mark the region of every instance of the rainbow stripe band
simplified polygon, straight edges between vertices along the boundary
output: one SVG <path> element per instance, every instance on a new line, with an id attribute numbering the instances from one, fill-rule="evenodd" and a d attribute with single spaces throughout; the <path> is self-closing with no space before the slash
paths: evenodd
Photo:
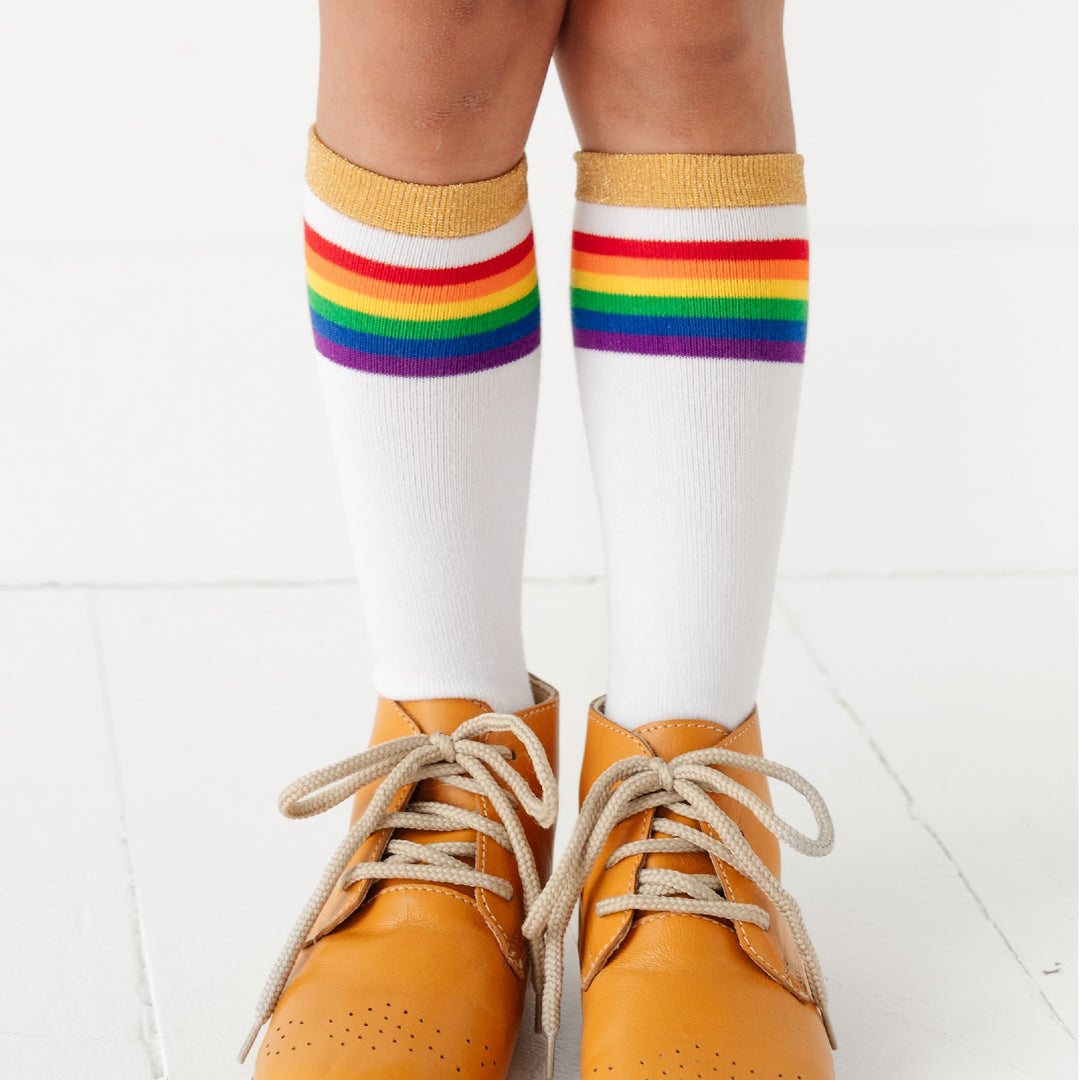
<path id="1" fill-rule="evenodd" d="M 720 241 L 670 241 L 625 239 L 574 232 L 571 276 L 574 342 L 580 348 L 639 354 L 708 357 L 799 363 L 804 358 L 808 292 L 808 241 L 801 239 Z"/>
<path id="2" fill-rule="evenodd" d="M 366 258 L 332 243 L 306 224 L 305 237 L 308 291 L 314 337 L 318 351 L 333 362 L 358 370 L 391 375 L 425 377 L 462 374 L 495 368 L 532 353 L 539 345 L 539 298 L 532 233 L 508 251 L 480 262 L 441 268 L 405 267 Z"/>

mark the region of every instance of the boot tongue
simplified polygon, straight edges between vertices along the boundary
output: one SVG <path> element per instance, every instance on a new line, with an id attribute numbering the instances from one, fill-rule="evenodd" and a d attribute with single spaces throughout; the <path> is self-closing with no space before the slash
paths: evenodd
<path id="1" fill-rule="evenodd" d="M 412 720 L 423 734 L 443 733 L 450 734 L 469 718 L 491 711 L 486 703 L 477 699 L 453 698 L 434 698 L 413 700 L 400 700 L 396 703 Z M 436 779 L 427 779 L 420 782 L 415 790 L 411 801 L 439 802 L 465 809 L 478 810 L 479 798 L 474 795 Z M 476 833 L 470 829 L 451 832 L 435 832 L 424 830 L 398 829 L 395 836 L 421 844 L 439 842 L 476 842 Z M 473 888 L 459 885 L 443 885 L 467 895 L 472 895 Z"/>
<path id="2" fill-rule="evenodd" d="M 424 734 L 442 733 L 450 734 L 463 722 L 481 714 L 492 711 L 486 703 L 477 699 L 453 698 L 440 698 L 436 699 L 404 700 L 397 702 Z"/>
<path id="3" fill-rule="evenodd" d="M 729 728 L 710 721 L 685 719 L 673 719 L 647 724 L 635 729 L 635 734 L 647 744 L 655 755 L 667 761 L 689 751 L 714 747 L 723 742 L 730 734 Z"/>
<path id="4" fill-rule="evenodd" d="M 724 741 L 730 734 L 728 729 L 719 724 L 707 721 L 684 719 L 675 719 L 643 725 L 634 732 L 648 745 L 655 755 L 667 761 L 689 751 L 714 747 Z M 704 852 L 679 854 L 660 853 L 648 855 L 643 866 L 652 869 L 667 869 L 689 874 L 712 874 L 713 870 L 709 856 Z M 656 819 L 671 819 L 696 828 L 697 823 L 674 813 L 666 808 L 657 808 Z"/>

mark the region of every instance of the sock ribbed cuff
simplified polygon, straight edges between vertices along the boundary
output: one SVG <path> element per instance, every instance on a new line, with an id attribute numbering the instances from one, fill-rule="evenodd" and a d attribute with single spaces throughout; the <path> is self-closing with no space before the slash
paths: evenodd
<path id="1" fill-rule="evenodd" d="M 521 212 L 527 202 L 526 161 L 524 156 L 506 173 L 492 179 L 444 185 L 419 184 L 390 178 L 362 167 L 340 156 L 323 143 L 312 126 L 309 133 L 306 179 L 309 189 L 329 206 L 355 221 L 399 234 L 431 238 L 450 238 L 474 235 L 506 225 Z"/>
<path id="2" fill-rule="evenodd" d="M 633 354 L 799 363 L 804 359 L 808 294 L 808 238 L 801 154 L 715 155 L 691 154 L 610 154 L 579 151 L 577 200 L 571 274 L 574 341 L 580 349 Z"/>
<path id="3" fill-rule="evenodd" d="M 576 196 L 579 201 L 603 205 L 679 209 L 770 206 L 806 203 L 802 155 L 793 153 L 737 155 L 667 153 L 663 154 L 620 154 L 580 151 L 575 154 L 578 178 Z"/>
<path id="4" fill-rule="evenodd" d="M 312 127 L 309 140 L 305 226 L 308 293 L 317 348 L 327 358 L 340 365 L 379 374 L 414 377 L 459 375 L 493 369 L 531 354 L 539 345 L 539 299 L 531 221 L 528 211 L 524 156 L 514 168 L 494 179 L 446 185 L 417 184 L 385 177 L 348 161 L 323 144 Z"/>

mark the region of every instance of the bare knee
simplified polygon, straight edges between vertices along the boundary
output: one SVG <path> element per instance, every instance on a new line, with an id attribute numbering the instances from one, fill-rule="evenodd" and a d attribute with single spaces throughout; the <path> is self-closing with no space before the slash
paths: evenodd
<path id="1" fill-rule="evenodd" d="M 490 14 L 493 10 L 497 11 L 500 4 L 491 0 L 450 0 L 442 5 L 435 5 L 436 13 L 441 9 L 446 21 L 452 24 L 463 25 L 474 24 Z"/>
<path id="2" fill-rule="evenodd" d="M 575 48 L 607 59 L 610 64 L 643 81 L 661 71 L 666 80 L 693 80 L 708 72 L 714 75 L 747 64 L 767 40 L 782 34 L 782 0 L 681 0 L 659 5 L 647 0 L 606 0 L 596 5 L 594 17 L 584 15 Z"/>
<path id="3" fill-rule="evenodd" d="M 455 129 L 468 126 L 498 101 L 499 87 L 494 81 L 477 79 L 474 75 L 474 80 L 451 85 L 405 85 L 388 105 L 388 111 L 382 115 L 384 123 L 394 124 L 403 131 L 439 131 L 451 136 Z"/>
<path id="4" fill-rule="evenodd" d="M 494 175 L 512 166 L 521 153 L 552 50 L 564 0 L 545 0 L 524 6 L 519 0 L 381 0 L 357 5 L 354 0 L 323 0 L 318 125 L 320 133 L 338 151 L 375 170 L 422 182 L 443 183 Z"/>
<path id="5" fill-rule="evenodd" d="M 581 142 L 586 148 L 642 152 L 659 149 L 742 153 L 754 146 L 778 150 L 793 143 L 782 32 L 783 0 L 676 0 L 663 4 L 644 0 L 571 0 L 556 54 L 560 76 Z"/>

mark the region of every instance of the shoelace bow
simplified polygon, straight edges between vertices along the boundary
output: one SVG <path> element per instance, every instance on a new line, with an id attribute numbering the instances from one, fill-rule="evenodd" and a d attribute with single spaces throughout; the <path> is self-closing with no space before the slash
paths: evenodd
<path id="1" fill-rule="evenodd" d="M 612 852 L 604 869 L 634 855 L 705 852 L 711 853 L 755 884 L 784 916 L 801 955 L 812 1000 L 821 1013 L 831 1045 L 837 1045 L 827 1010 L 827 997 L 821 967 L 796 902 L 751 847 L 734 821 L 714 802 L 709 793 L 723 793 L 744 806 L 780 840 L 801 853 L 821 857 L 831 851 L 835 837 L 829 812 L 819 792 L 796 771 L 768 760 L 716 747 L 688 752 L 666 762 L 659 758 L 629 757 L 612 765 L 596 780 L 586 798 L 563 857 L 525 920 L 523 932 L 530 940 L 543 936 L 547 941 L 541 1020 L 548 1042 L 548 1077 L 553 1075 L 554 1040 L 559 1026 L 563 963 L 561 942 L 591 869 L 616 825 L 642 811 L 660 807 L 708 826 L 719 838 L 669 818 L 654 817 L 650 838 L 621 845 Z M 599 901 L 594 907 L 599 916 L 630 909 L 700 914 L 752 923 L 767 930 L 769 914 L 758 905 L 732 902 L 723 896 L 721 880 L 714 875 L 642 868 L 633 892 Z M 788 785 L 805 798 L 815 817 L 819 835 L 812 839 L 789 824 L 752 791 L 712 766 L 727 766 L 765 775 Z"/>
<path id="2" fill-rule="evenodd" d="M 269 976 L 257 1006 L 257 1018 L 238 1057 L 242 1063 L 275 1008 L 294 965 L 324 905 L 336 885 L 344 887 L 363 879 L 406 879 L 481 887 L 511 900 L 514 888 L 506 879 L 480 871 L 460 860 L 476 856 L 476 843 L 435 842 L 426 844 L 391 838 L 383 858 L 346 867 L 369 836 L 384 829 L 415 829 L 439 832 L 470 830 L 487 836 L 514 854 L 522 886 L 524 908 L 527 912 L 540 894 L 541 886 L 534 857 L 516 810 L 518 806 L 545 828 L 555 823 L 558 806 L 555 778 L 541 741 L 523 720 L 512 714 L 489 712 L 464 721 L 453 733 L 407 736 L 384 742 L 332 765 L 312 771 L 284 788 L 278 799 L 279 810 L 289 818 L 306 818 L 334 807 L 380 777 L 384 777 L 366 809 L 335 850 L 317 886 L 297 920 Z M 433 778 L 456 788 L 488 798 L 499 819 L 495 821 L 475 811 L 433 801 L 410 801 L 399 811 L 388 810 L 400 788 Z M 524 745 L 540 787 L 539 798 L 508 761 L 512 755 L 508 748 L 479 740 L 493 732 L 510 732 Z M 539 938 L 530 940 L 531 971 L 538 1000 L 543 997 L 544 941 Z M 506 784 L 512 795 L 499 785 L 496 776 Z"/>

